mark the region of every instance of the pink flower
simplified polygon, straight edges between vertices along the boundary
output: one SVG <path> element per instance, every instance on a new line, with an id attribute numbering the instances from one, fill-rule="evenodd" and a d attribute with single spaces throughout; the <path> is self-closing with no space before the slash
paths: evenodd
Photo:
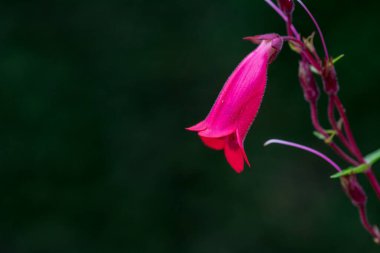
<path id="1" fill-rule="evenodd" d="M 249 162 L 244 149 L 244 141 L 250 127 L 256 116 L 261 104 L 265 89 L 267 80 L 267 68 L 269 63 L 275 58 L 282 46 L 282 39 L 277 35 L 273 34 L 250 37 L 245 38 L 255 43 L 261 43 L 258 47 L 247 56 L 243 60 L 237 67 L 228 79 L 220 93 L 206 119 L 191 127 L 186 129 L 197 132 L 204 144 L 210 148 L 217 150 L 224 150 L 225 155 L 228 162 L 235 171 L 239 173 L 243 171 L 244 167 L 244 161 L 250 166 Z"/>

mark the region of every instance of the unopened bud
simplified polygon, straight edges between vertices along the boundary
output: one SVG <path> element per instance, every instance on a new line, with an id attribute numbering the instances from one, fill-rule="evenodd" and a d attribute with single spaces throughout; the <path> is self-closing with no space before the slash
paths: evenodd
<path id="1" fill-rule="evenodd" d="M 315 80 L 312 72 L 308 63 L 304 61 L 300 61 L 299 64 L 299 74 L 298 72 L 299 81 L 303 90 L 305 100 L 311 103 L 315 103 L 318 99 L 320 94 L 320 92 Z"/>
<path id="2" fill-rule="evenodd" d="M 332 60 L 327 60 L 324 67 L 323 68 L 322 72 L 322 76 L 324 87 L 325 92 L 330 96 L 331 95 L 335 95 L 338 93 L 339 89 L 339 85 L 338 83 L 336 71 L 333 63 Z"/>
<path id="3" fill-rule="evenodd" d="M 366 194 L 362 187 L 357 180 L 356 176 L 354 175 L 349 175 L 351 176 L 341 177 L 341 181 L 342 187 L 354 206 L 358 207 L 362 206 L 366 204 L 367 198 Z"/>
<path id="4" fill-rule="evenodd" d="M 294 10 L 294 4 L 293 0 L 277 0 L 278 5 L 280 8 L 288 17 L 291 16 Z"/>

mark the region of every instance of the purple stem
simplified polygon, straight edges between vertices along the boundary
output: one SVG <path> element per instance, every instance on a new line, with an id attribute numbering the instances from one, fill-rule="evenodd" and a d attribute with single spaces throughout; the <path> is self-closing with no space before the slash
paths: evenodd
<path id="1" fill-rule="evenodd" d="M 312 14 L 306 6 L 301 0 L 297 0 L 298 2 L 304 9 L 312 20 L 316 27 L 320 36 L 321 40 L 324 50 L 326 58 L 329 58 L 329 56 L 327 48 L 323 34 L 316 20 Z"/>
<path id="2" fill-rule="evenodd" d="M 305 48 L 305 44 L 301 41 L 301 37 L 289 18 L 282 12 L 280 8 L 279 8 L 270 0 L 265 0 L 266 3 L 275 11 L 276 11 L 279 16 L 286 22 L 288 34 L 291 35 L 288 37 L 293 37 L 293 36 L 297 39 L 292 41 L 297 42 L 304 48 Z M 300 53 L 305 57 L 306 57 L 310 64 L 314 66 L 318 71 L 322 71 L 322 69 L 320 66 L 319 61 L 319 57 L 315 58 L 318 60 L 315 60 L 311 54 L 307 51 L 309 50 L 304 50 Z"/>
<path id="3" fill-rule="evenodd" d="M 342 103 L 341 102 L 338 96 L 333 96 L 332 98 L 335 104 L 339 114 L 343 121 L 343 124 L 347 137 L 348 140 L 351 145 L 352 149 L 354 152 L 356 156 L 360 161 L 360 162 L 365 163 L 364 157 L 363 156 L 360 150 L 357 145 L 354 137 L 351 130 L 349 122 Z"/>
<path id="4" fill-rule="evenodd" d="M 265 1 L 273 10 L 277 12 L 280 17 L 287 23 L 288 23 L 288 19 L 286 15 L 270 0 L 265 0 Z M 295 37 L 300 40 L 301 37 L 294 26 L 292 25 L 290 25 L 290 28 L 292 32 L 293 32 Z"/>
<path id="5" fill-rule="evenodd" d="M 303 42 L 296 38 L 290 35 L 288 36 L 282 36 L 282 39 L 294 42 L 295 43 L 302 47 L 303 50 L 302 50 L 301 54 L 314 68 L 320 72 L 322 71 L 322 69 L 319 62 L 315 59 L 314 60 L 313 55 L 311 55 L 309 51 L 307 51 L 305 46 Z"/>
<path id="6" fill-rule="evenodd" d="M 356 156 L 360 161 L 361 163 L 365 163 L 365 160 L 360 151 L 360 150 L 357 145 L 354 137 L 351 130 L 347 116 L 344 109 L 343 105 L 340 100 L 339 97 L 335 96 L 333 98 L 338 111 L 340 115 L 343 120 L 345 131 L 348 137 L 348 139 L 351 145 L 347 148 L 351 148 L 355 152 Z M 380 185 L 372 169 L 369 169 L 365 174 L 372 187 L 375 192 L 379 200 L 380 198 Z"/>
<path id="7" fill-rule="evenodd" d="M 289 146 L 303 150 L 304 150 L 318 156 L 323 159 L 336 169 L 339 173 L 341 170 L 341 169 L 338 165 L 325 155 L 309 147 L 295 143 L 283 140 L 275 139 L 271 139 L 264 143 L 264 146 L 266 146 L 274 143 Z"/>
<path id="8" fill-rule="evenodd" d="M 345 113 L 345 110 L 338 96 L 334 96 L 329 102 L 334 102 L 328 106 L 335 104 L 336 107 L 340 116 L 343 120 L 343 125 L 347 136 L 345 136 L 337 126 L 335 120 L 332 116 L 334 110 L 330 109 L 328 114 L 331 125 L 338 131 L 338 135 L 347 149 L 351 151 L 357 160 L 353 159 L 336 145 L 336 144 L 332 142 L 328 144 L 336 153 L 352 165 L 357 166 L 360 164 L 366 162 L 358 147 L 351 131 L 347 117 Z M 287 39 L 299 43 L 304 46 L 300 39 L 301 37 L 289 18 L 270 0 L 264 0 L 268 5 L 280 15 L 282 19 L 286 22 L 289 35 Z M 317 29 L 323 46 L 326 58 L 330 57 L 329 56 L 327 48 L 323 34 L 316 20 L 309 10 L 301 0 L 297 0 L 311 18 Z M 304 51 L 300 54 L 307 59 L 311 65 L 312 65 L 321 72 L 322 68 L 318 55 L 315 51 L 312 52 L 316 60 L 309 54 L 308 50 L 302 50 Z M 320 125 L 318 119 L 316 105 L 311 104 L 311 116 L 313 124 L 316 130 L 328 138 L 328 135 Z M 378 198 L 380 199 L 380 185 L 372 170 L 368 170 L 366 174 L 367 177 Z M 340 168 L 333 165 L 334 163 L 329 158 L 325 159 L 323 154 L 302 145 L 295 144 L 291 146 L 303 149 L 313 153 L 319 156 L 329 162 L 333 166 L 340 172 Z M 290 142 L 284 142 L 280 144 L 286 145 Z M 292 39 L 293 35 L 297 39 Z M 270 144 L 270 141 L 265 144 Z"/>
<path id="9" fill-rule="evenodd" d="M 330 124 L 334 130 L 335 131 L 336 131 L 338 137 L 343 144 L 345 146 L 349 149 L 354 156 L 358 156 L 357 155 L 354 150 L 353 152 L 351 145 L 348 142 L 348 141 L 343 134 L 341 130 L 338 126 L 334 115 L 335 109 L 335 105 L 332 96 L 329 97 L 328 106 L 328 119 L 330 123 Z"/>
<path id="10" fill-rule="evenodd" d="M 350 163 L 355 166 L 365 162 L 364 158 L 354 139 L 344 108 L 338 96 L 335 95 L 329 98 L 328 113 L 328 118 L 332 127 L 336 130 L 342 143 L 352 154 L 356 159 L 352 158 L 342 150 L 333 142 L 327 143 L 336 153 Z M 316 51 L 312 49 L 312 53 L 315 59 L 310 55 L 307 49 L 300 39 L 300 35 L 292 23 L 292 18 L 286 15 L 270 0 L 265 0 L 265 2 L 277 12 L 282 18 L 286 22 L 288 37 L 287 39 L 295 42 L 301 45 L 303 49 L 300 56 L 307 58 L 308 62 L 321 72 L 323 68 L 322 63 Z M 264 144 L 265 146 L 274 143 L 290 146 L 313 153 L 332 165 L 337 171 L 341 171 L 340 167 L 325 155 L 315 150 L 305 146 L 287 141 L 281 140 L 273 139 L 268 141 Z M 359 209 L 360 218 L 364 227 L 374 238 L 376 243 L 380 245 L 380 233 L 376 227 L 372 227 L 368 221 L 365 204 L 360 205 L 356 205 Z M 325 40 L 322 32 L 316 20 L 309 10 L 301 0 L 297 0 L 300 5 L 302 6 L 313 22 L 317 29 L 323 46 L 326 59 L 329 59 L 329 56 Z M 329 136 L 319 123 L 316 103 L 310 103 L 312 122 L 316 130 L 326 138 L 330 137 Z M 365 174 L 377 196 L 380 200 L 380 184 L 372 170 L 370 168 Z M 334 117 L 335 107 L 343 121 L 344 133 L 338 126 Z M 296 39 L 292 39 L 293 35 Z M 322 74 L 320 75 L 324 78 Z"/>
<path id="11" fill-rule="evenodd" d="M 315 103 L 310 103 L 310 108 L 312 124 L 313 124 L 314 128 L 326 138 L 329 138 L 329 136 L 326 132 L 322 127 L 319 122 L 318 118 L 318 114 L 317 107 Z M 349 163 L 354 164 L 352 165 L 358 166 L 360 163 L 357 162 L 347 154 L 337 145 L 333 142 L 329 142 L 331 143 L 327 143 L 338 155 Z"/>
<path id="12" fill-rule="evenodd" d="M 359 214 L 361 222 L 364 228 L 372 235 L 375 240 L 375 243 L 378 243 L 378 241 L 380 238 L 378 238 L 378 234 L 376 232 L 375 228 L 369 223 L 366 212 L 366 208 L 365 205 L 360 205 L 359 207 L 358 205 Z"/>
<path id="13" fill-rule="evenodd" d="M 380 185 L 375 176 L 375 175 L 372 170 L 368 170 L 365 174 L 370 183 L 376 194 L 378 198 L 379 200 L 380 198 Z"/>

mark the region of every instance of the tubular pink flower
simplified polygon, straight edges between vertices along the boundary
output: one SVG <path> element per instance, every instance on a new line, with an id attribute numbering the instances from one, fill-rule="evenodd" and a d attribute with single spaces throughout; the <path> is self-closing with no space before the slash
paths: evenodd
<path id="1" fill-rule="evenodd" d="M 224 150 L 225 155 L 228 162 L 235 171 L 239 173 L 243 171 L 244 167 L 244 160 L 250 166 L 249 162 L 244 149 L 244 141 L 251 125 L 256 116 L 261 104 L 265 89 L 267 80 L 267 68 L 270 61 L 272 61 L 280 49 L 282 44 L 282 39 L 277 36 L 270 40 L 259 40 L 260 45 L 252 52 L 247 56 L 243 60 L 229 77 L 216 100 L 207 117 L 202 121 L 186 130 L 197 132 L 203 142 L 208 147 L 217 150 Z"/>

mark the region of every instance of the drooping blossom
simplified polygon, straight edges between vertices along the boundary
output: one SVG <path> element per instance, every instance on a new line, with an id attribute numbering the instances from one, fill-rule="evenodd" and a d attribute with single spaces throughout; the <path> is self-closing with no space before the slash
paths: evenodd
<path id="1" fill-rule="evenodd" d="M 197 132 L 204 144 L 210 148 L 217 150 L 224 150 L 225 156 L 228 162 L 235 171 L 239 173 L 243 171 L 244 167 L 244 161 L 250 166 L 247 156 L 244 149 L 244 141 L 250 127 L 256 116 L 261 104 L 265 89 L 267 80 L 267 68 L 269 63 L 276 57 L 282 46 L 282 39 L 277 35 L 271 34 L 248 37 L 246 39 L 259 44 L 257 48 L 245 57 L 241 63 L 237 66 L 224 85 L 208 115 L 204 120 L 193 126 L 186 129 Z"/>

